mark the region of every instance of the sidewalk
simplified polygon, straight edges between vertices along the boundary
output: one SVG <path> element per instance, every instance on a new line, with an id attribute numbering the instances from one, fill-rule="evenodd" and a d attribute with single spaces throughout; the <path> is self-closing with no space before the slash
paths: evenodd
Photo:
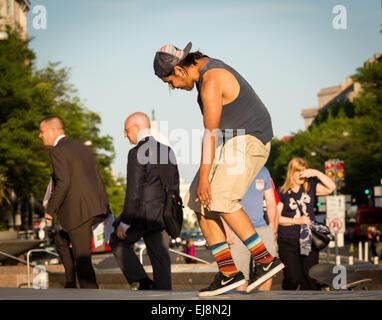
<path id="1" fill-rule="evenodd" d="M 213 300 L 305 300 L 382 300 L 382 291 L 335 291 L 331 292 L 317 291 L 271 291 L 265 292 L 255 291 L 250 294 L 232 291 L 226 293 L 215 297 L 201 298 L 197 296 L 197 291 L 143 291 L 121 290 L 117 290 L 71 289 L 42 289 L 38 290 L 34 289 L 4 288 L 0 288 L 0 300 L 205 300 L 203 301 Z"/>

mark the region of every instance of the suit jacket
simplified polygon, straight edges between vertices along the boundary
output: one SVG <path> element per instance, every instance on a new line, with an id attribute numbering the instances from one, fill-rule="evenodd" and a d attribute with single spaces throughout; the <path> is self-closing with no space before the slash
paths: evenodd
<path id="1" fill-rule="evenodd" d="M 163 216 L 166 194 L 161 183 L 157 163 L 159 163 L 164 174 L 166 176 L 169 189 L 179 192 L 179 174 L 174 153 L 171 148 L 160 143 L 151 136 L 142 140 L 133 148 L 129 151 L 127 169 L 127 184 L 124 208 L 119 220 L 129 225 L 136 230 L 143 230 L 145 231 L 158 230 L 165 228 Z"/>
<path id="2" fill-rule="evenodd" d="M 94 217 L 108 212 L 108 199 L 105 187 L 98 168 L 94 154 L 90 149 L 81 143 L 64 136 L 50 152 L 50 156 L 53 168 L 52 181 L 53 179 L 53 188 L 51 196 L 48 203 L 47 212 L 52 215 L 65 231 L 69 231 Z"/>

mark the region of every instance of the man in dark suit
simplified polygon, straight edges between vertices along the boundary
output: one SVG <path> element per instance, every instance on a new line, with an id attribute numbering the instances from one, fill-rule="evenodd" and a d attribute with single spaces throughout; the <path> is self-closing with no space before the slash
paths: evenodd
<path id="1" fill-rule="evenodd" d="M 76 287 L 76 273 L 78 278 L 80 288 L 98 288 L 94 271 L 91 260 L 91 249 L 92 225 L 103 220 L 108 212 L 108 197 L 93 152 L 83 144 L 66 137 L 64 123 L 60 117 L 54 115 L 44 118 L 40 123 L 40 137 L 43 141 L 44 145 L 53 147 L 50 152 L 50 156 L 53 169 L 52 179 L 53 187 L 46 211 L 45 217 L 49 219 L 55 219 L 59 226 L 59 230 L 55 238 L 56 247 L 65 268 L 66 283 L 65 287 Z"/>
<path id="2" fill-rule="evenodd" d="M 130 284 L 136 283 L 140 290 L 150 289 L 171 290 L 171 264 L 169 252 L 169 236 L 166 231 L 163 216 L 166 195 L 161 183 L 157 162 L 165 175 L 169 186 L 172 190 L 179 191 L 179 175 L 174 153 L 171 148 L 159 143 L 150 134 L 150 120 L 144 113 L 138 112 L 129 116 L 125 122 L 125 135 L 131 143 L 137 145 L 129 151 L 127 169 L 127 187 L 123 212 L 116 221 L 116 231 L 111 235 L 110 244 L 112 251 L 116 258 L 123 273 Z M 142 236 L 153 268 L 153 280 L 149 279 L 144 269 L 132 247 Z"/>

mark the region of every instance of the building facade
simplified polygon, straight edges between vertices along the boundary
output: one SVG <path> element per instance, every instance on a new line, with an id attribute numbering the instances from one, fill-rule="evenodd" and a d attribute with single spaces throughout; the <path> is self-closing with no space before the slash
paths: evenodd
<path id="1" fill-rule="evenodd" d="M 313 108 L 306 108 L 301 110 L 301 115 L 304 119 L 305 126 L 305 130 L 309 128 L 318 114 L 329 108 L 333 105 L 339 103 L 346 101 L 352 101 L 360 92 L 362 86 L 358 83 L 353 81 L 350 77 L 344 82 L 339 85 L 326 88 L 320 90 L 317 95 L 318 97 L 318 106 Z M 364 64 L 365 65 L 374 61 L 382 61 L 382 53 L 374 54 L 374 57 L 366 61 Z"/>
<path id="2" fill-rule="evenodd" d="M 10 25 L 14 30 L 18 30 L 21 36 L 25 39 L 27 38 L 27 15 L 31 7 L 30 0 L 0 0 L 0 32 L 5 30 L 5 25 Z"/>

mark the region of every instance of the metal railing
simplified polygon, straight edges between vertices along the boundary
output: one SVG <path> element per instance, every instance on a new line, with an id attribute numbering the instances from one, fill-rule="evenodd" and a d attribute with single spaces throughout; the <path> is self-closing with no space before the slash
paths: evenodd
<path id="1" fill-rule="evenodd" d="M 27 252 L 27 274 L 28 288 L 30 288 L 30 254 L 33 252 L 45 252 L 58 257 L 59 255 L 56 253 L 46 249 L 32 249 Z M 46 272 L 50 273 L 54 273 L 52 272 L 46 269 Z M 36 266 L 35 264 L 34 266 Z"/>
<path id="2" fill-rule="evenodd" d="M 205 260 L 198 258 L 182 252 L 169 248 L 169 251 L 179 255 L 187 257 L 192 259 L 206 264 L 209 264 L 212 263 Z M 140 261 L 142 265 L 143 263 L 143 253 L 146 248 L 144 247 L 140 249 L 140 254 L 139 252 L 140 257 Z"/>
<path id="3" fill-rule="evenodd" d="M 24 260 L 16 257 L 7 253 L 6 253 L 2 251 L 0 251 L 0 254 L 12 259 L 17 261 L 21 263 L 27 264 L 27 261 Z M 33 266 L 35 266 L 34 264 Z"/>

